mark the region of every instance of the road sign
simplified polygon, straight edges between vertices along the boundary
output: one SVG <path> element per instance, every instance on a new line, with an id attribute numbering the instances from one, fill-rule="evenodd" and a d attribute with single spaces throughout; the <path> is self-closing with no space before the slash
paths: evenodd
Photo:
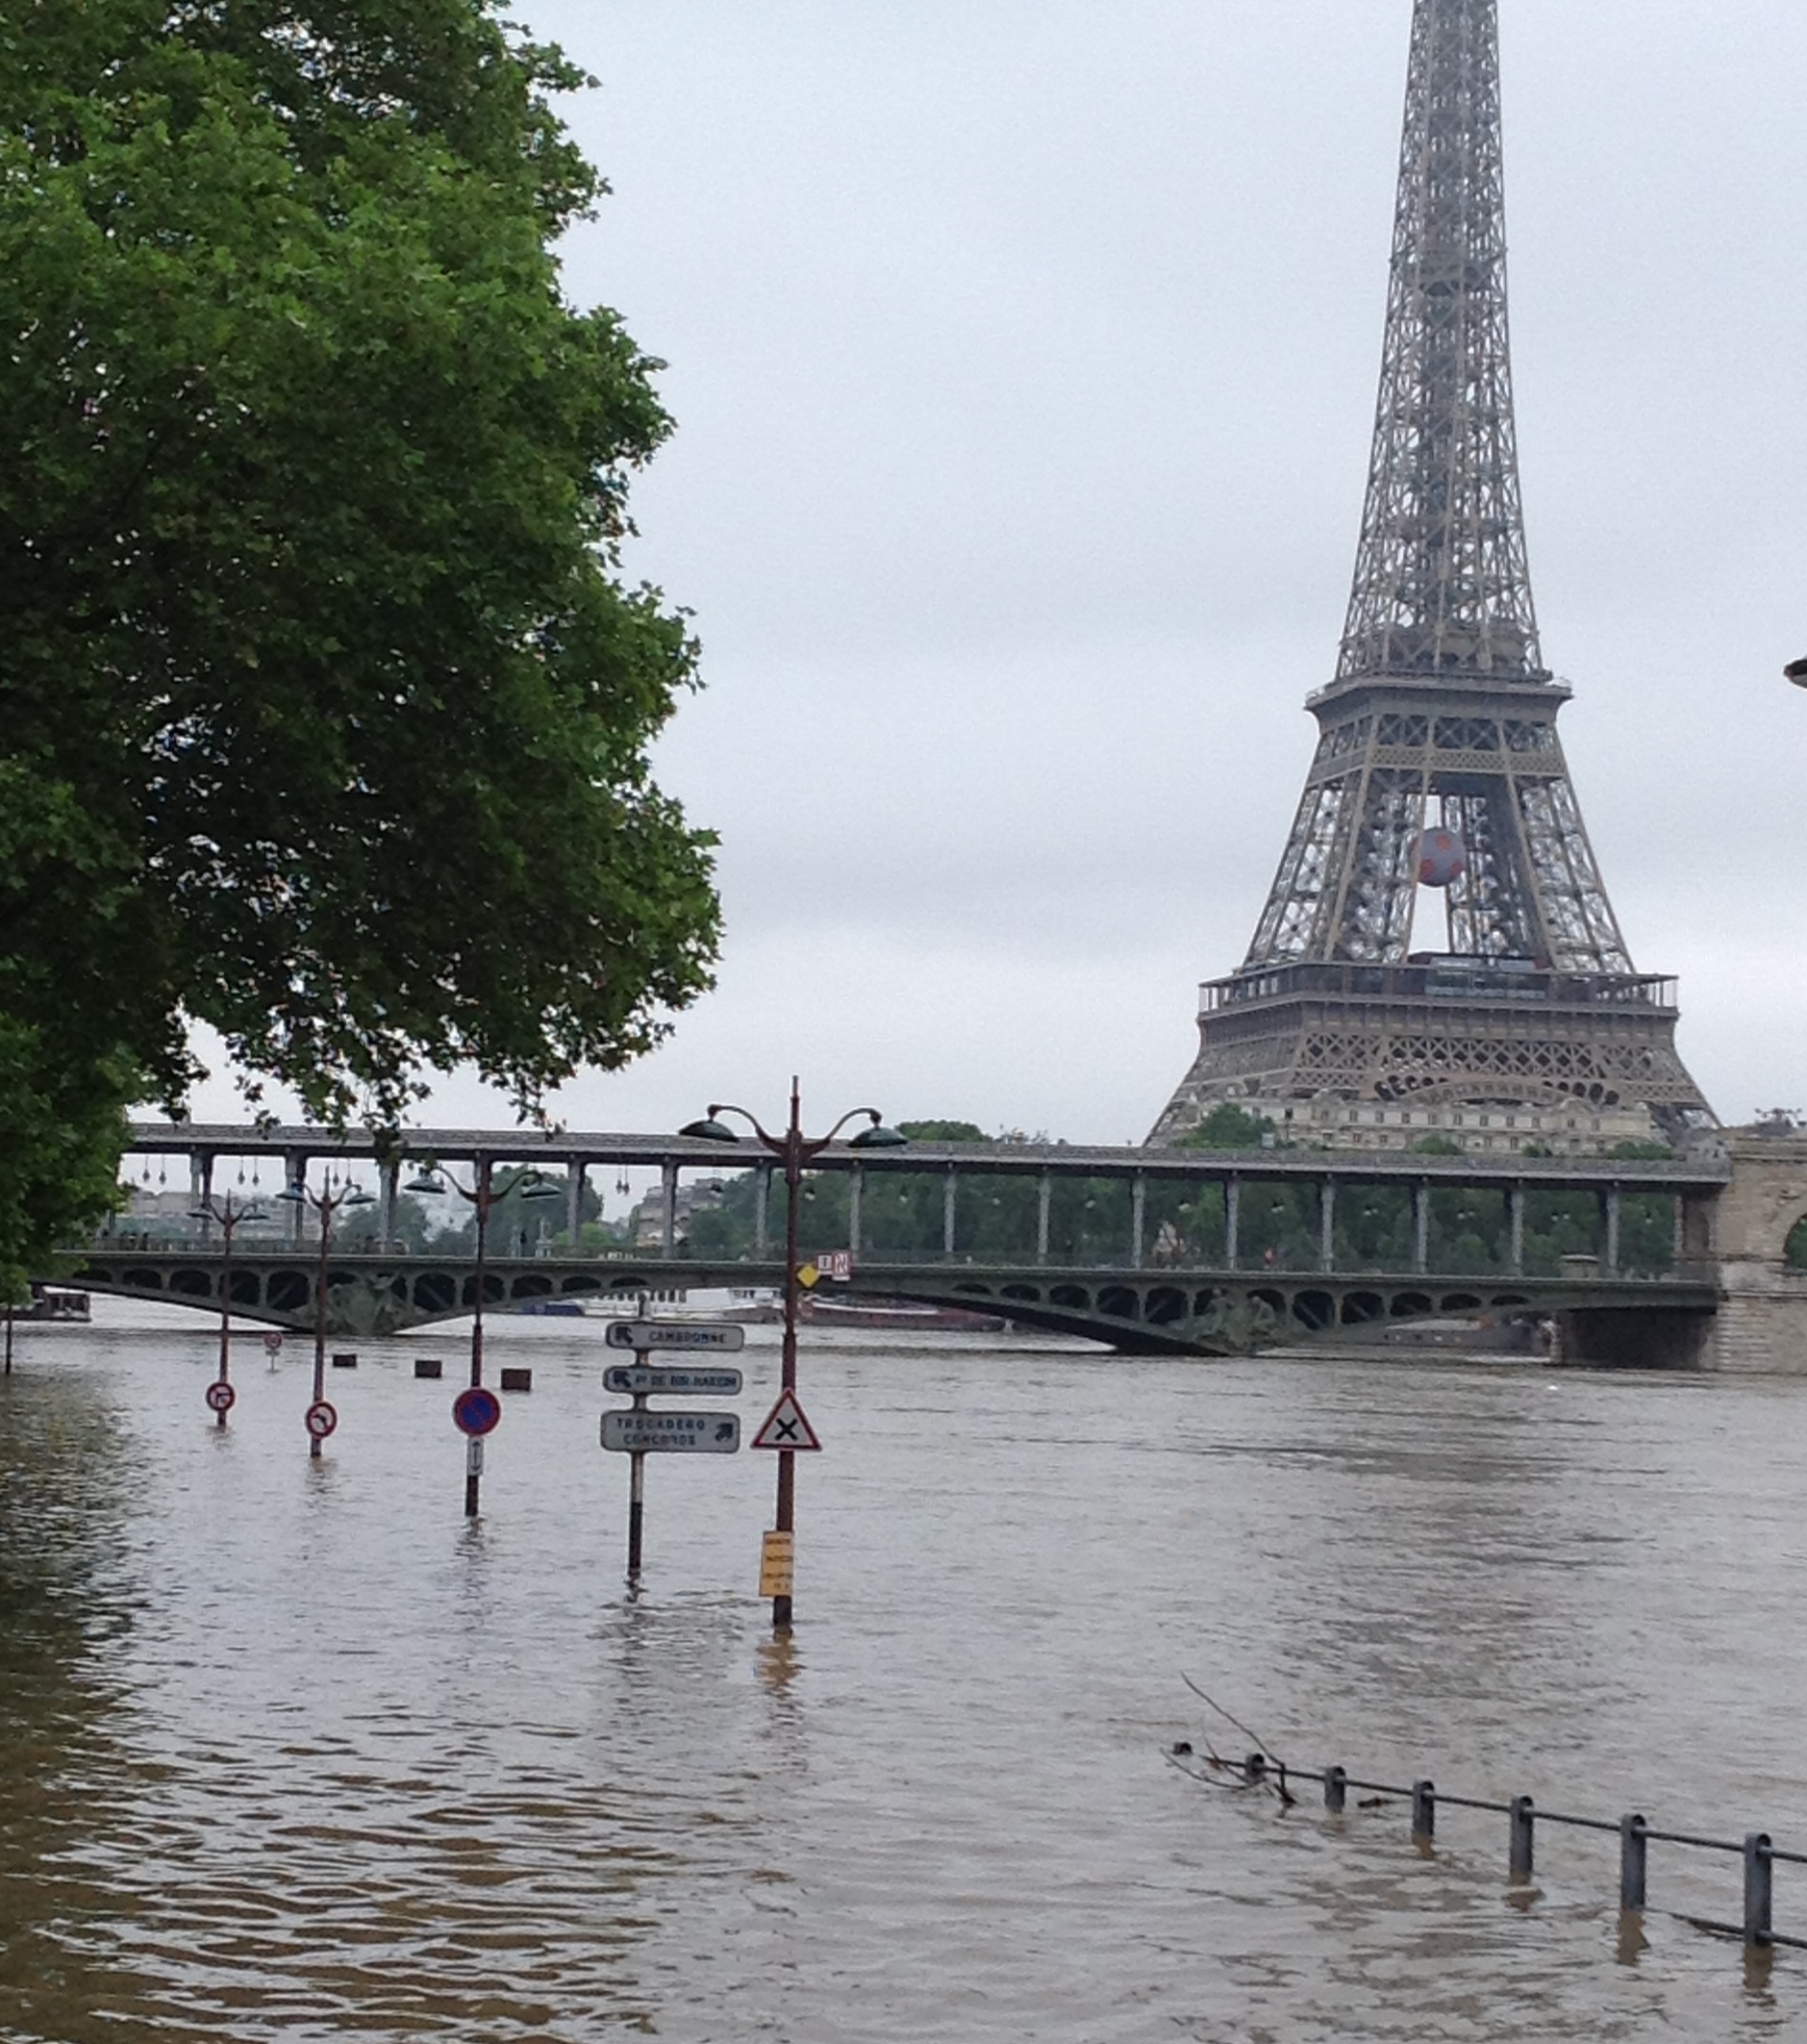
<path id="1" fill-rule="evenodd" d="M 236 1390 L 230 1382 L 222 1379 L 216 1379 L 209 1384 L 204 1395 L 208 1407 L 216 1414 L 223 1414 L 230 1411 L 236 1401 Z"/>
<path id="2" fill-rule="evenodd" d="M 315 1440 L 324 1440 L 334 1432 L 338 1424 L 337 1410 L 330 1402 L 323 1400 L 310 1404 L 303 1419 L 308 1431 Z"/>
<path id="3" fill-rule="evenodd" d="M 793 1391 L 787 1390 L 781 1396 L 750 1444 L 753 1448 L 788 1451 L 818 1451 L 821 1445 L 805 1416 Z"/>
<path id="4" fill-rule="evenodd" d="M 794 1552 L 794 1532 L 768 1530 L 763 1534 L 762 1543 L 759 1594 L 763 1598 L 791 1597 L 793 1593 Z"/>
<path id="5" fill-rule="evenodd" d="M 740 1447 L 740 1416 L 732 1413 L 614 1409 L 602 1414 L 600 1435 L 602 1448 L 615 1452 L 686 1452 L 733 1453 Z"/>
<path id="6" fill-rule="evenodd" d="M 739 1324 L 638 1320 L 611 1322 L 605 1332 L 605 1345 L 617 1349 L 724 1352 L 740 1351 L 744 1346 L 745 1330 Z"/>
<path id="7" fill-rule="evenodd" d="M 608 1392 L 630 1395 L 739 1396 L 744 1387 L 742 1374 L 738 1368 L 635 1365 L 612 1365 L 605 1369 L 604 1387 Z"/>
<path id="8" fill-rule="evenodd" d="M 271 1330 L 265 1332 L 263 1337 L 263 1344 L 267 1353 L 273 1356 L 280 1352 L 284 1342 L 283 1334 L 279 1331 Z"/>
<path id="9" fill-rule="evenodd" d="M 499 1423 L 502 1413 L 501 1401 L 494 1392 L 484 1386 L 470 1386 L 460 1392 L 453 1404 L 452 1415 L 455 1426 L 469 1437 L 481 1437 L 492 1431 Z"/>
<path id="10" fill-rule="evenodd" d="M 851 1250 L 821 1251 L 814 1258 L 819 1276 L 837 1281 L 849 1281 L 852 1275 L 853 1260 Z"/>
<path id="11" fill-rule="evenodd" d="M 799 1266 L 796 1274 L 799 1284 L 806 1290 L 812 1290 L 821 1278 L 822 1273 L 814 1260 L 805 1262 Z"/>

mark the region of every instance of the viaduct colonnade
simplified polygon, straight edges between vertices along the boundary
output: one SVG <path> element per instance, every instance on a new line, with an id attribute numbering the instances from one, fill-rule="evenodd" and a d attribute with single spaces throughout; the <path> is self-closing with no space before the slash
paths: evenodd
<path id="1" fill-rule="evenodd" d="M 1702 1153 L 1665 1159 L 1118 1148 L 1015 1144 L 914 1145 L 895 1152 L 824 1151 L 815 1169 L 844 1175 L 858 1291 L 981 1304 L 1035 1325 L 1091 1333 L 1123 1348 L 1227 1352 L 1335 1332 L 1361 1323 L 1463 1312 L 1536 1312 L 1557 1316 L 1569 1360 L 1606 1363 L 1663 1362 L 1714 1369 L 1807 1369 L 1807 1274 L 1788 1268 L 1787 1235 L 1807 1210 L 1807 1134 L 1733 1130 Z M 384 1156 L 368 1132 L 140 1123 L 133 1128 L 132 1155 L 185 1158 L 195 1196 L 211 1191 L 220 1160 L 247 1160 L 286 1184 L 318 1161 L 373 1173 L 380 1243 L 391 1244 L 398 1181 L 421 1162 L 527 1164 L 565 1180 L 566 1233 L 577 1242 L 586 1173 L 595 1166 L 657 1171 L 661 1189 L 659 1242 L 607 1257 L 560 1255 L 558 1272 L 499 1261 L 495 1305 L 601 1292 L 648 1276 L 656 1286 L 776 1283 L 770 1164 L 751 1149 L 681 1138 L 559 1131 L 409 1130 L 405 1156 Z M 457 1258 L 402 1256 L 334 1255 L 349 1325 L 414 1325 L 468 1307 Z M 99 1288 L 217 1302 L 210 1227 L 180 1244 L 116 1230 L 96 1243 L 81 1280 Z M 754 1175 L 752 1252 L 737 1264 L 688 1259 L 678 1236 L 679 1188 L 684 1175 L 748 1173 Z M 898 1256 L 865 1242 L 862 1208 L 869 1175 L 883 1172 L 941 1177 L 941 1260 Z M 1505 1205 L 1505 1249 L 1494 1271 L 1433 1271 L 1428 1216 L 1438 1189 L 1491 1192 Z M 956 1249 L 963 1199 L 988 1179 L 1030 1180 L 1036 1188 L 1034 1252 L 975 1262 Z M 1592 1194 L 1599 1216 L 1594 1257 L 1566 1259 L 1559 1279 L 1524 1272 L 1526 1197 L 1545 1192 Z M 1390 1270 L 1339 1267 L 1338 1203 L 1377 1185 L 1410 1197 L 1410 1250 Z M 1119 1181 L 1127 1194 L 1124 1239 L 1106 1255 L 1057 1256 L 1049 1231 L 1056 1186 L 1073 1180 Z M 1316 1240 L 1301 1268 L 1267 1268 L 1245 1252 L 1244 1202 L 1257 1188 L 1291 1186 L 1316 1207 Z M 301 1325 L 277 1271 L 300 1266 L 302 1211 L 289 1210 L 287 1247 L 241 1238 L 235 1253 L 235 1306 Z M 1176 1258 L 1148 1237 L 1150 1193 L 1178 1186 L 1220 1188 L 1221 1230 L 1208 1251 Z M 1674 1200 L 1674 1262 L 1661 1275 L 1622 1269 L 1620 1217 L 1627 1197 L 1655 1192 Z"/>

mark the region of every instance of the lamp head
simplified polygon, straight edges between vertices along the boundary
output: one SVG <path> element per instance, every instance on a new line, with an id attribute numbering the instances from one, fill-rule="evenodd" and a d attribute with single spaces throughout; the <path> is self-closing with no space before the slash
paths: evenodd
<path id="1" fill-rule="evenodd" d="M 435 1171 L 423 1167 L 407 1183 L 405 1189 L 411 1193 L 426 1195 L 439 1195 L 444 1191 L 444 1187 Z"/>
<path id="2" fill-rule="evenodd" d="M 682 1137 L 715 1143 L 737 1143 L 740 1139 L 738 1134 L 715 1117 L 718 1110 L 713 1107 L 708 1117 L 691 1123 L 682 1127 L 679 1132 Z"/>
<path id="3" fill-rule="evenodd" d="M 865 1150 L 907 1147 L 910 1139 L 898 1131 L 884 1124 L 875 1116 L 871 1124 L 850 1139 L 849 1148 Z"/>
<path id="4" fill-rule="evenodd" d="M 308 1196 L 304 1184 L 297 1181 L 288 1185 L 280 1192 L 274 1196 L 278 1200 L 292 1204 L 303 1204 L 307 1202 Z"/>

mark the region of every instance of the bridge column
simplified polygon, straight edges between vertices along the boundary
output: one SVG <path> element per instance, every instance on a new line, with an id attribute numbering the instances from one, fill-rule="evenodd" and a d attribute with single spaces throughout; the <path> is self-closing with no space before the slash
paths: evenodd
<path id="1" fill-rule="evenodd" d="M 583 1222 L 583 1199 L 587 1172 L 587 1166 L 582 1159 L 574 1159 L 567 1166 L 566 1203 L 566 1230 L 571 1252 L 576 1253 L 581 1246 L 581 1229 Z"/>
<path id="2" fill-rule="evenodd" d="M 213 1154 L 209 1152 L 189 1152 L 191 1200 L 197 1210 L 205 1209 L 211 1200 L 213 1187 Z M 213 1241 L 213 1225 L 210 1213 L 199 1224 L 199 1239 L 205 1244 Z"/>
<path id="3" fill-rule="evenodd" d="M 957 1174 L 955 1167 L 949 1166 L 946 1171 L 943 1195 L 943 1256 L 951 1259 L 955 1250 L 957 1200 Z"/>
<path id="4" fill-rule="evenodd" d="M 864 1181 L 864 1170 L 856 1164 L 849 1173 L 849 1250 L 857 1264 L 861 1252 Z"/>
<path id="5" fill-rule="evenodd" d="M 1044 1266 L 1048 1261 L 1052 1185 L 1052 1173 L 1045 1170 L 1041 1174 L 1038 1191 L 1037 1263 Z"/>
<path id="6" fill-rule="evenodd" d="M 1515 1183 L 1508 1191 L 1509 1230 L 1510 1234 L 1509 1268 L 1510 1275 L 1523 1276 L 1524 1258 L 1525 1186 L 1521 1183 Z"/>
<path id="7" fill-rule="evenodd" d="M 1428 1268 L 1429 1189 L 1428 1181 L 1420 1179 L 1413 1186 L 1413 1272 L 1421 1275 Z"/>
<path id="8" fill-rule="evenodd" d="M 1240 1221 L 1241 1180 L 1233 1176 L 1224 1181 L 1224 1210 L 1225 1218 L 1224 1261 L 1226 1271 L 1235 1271 L 1238 1267 Z"/>
<path id="9" fill-rule="evenodd" d="M 1319 1270 L 1327 1274 L 1334 1270 L 1334 1241 L 1336 1196 L 1335 1180 L 1326 1177 L 1319 1185 Z"/>
<path id="10" fill-rule="evenodd" d="M 1619 1185 L 1612 1185 L 1600 1197 L 1603 1243 L 1602 1267 L 1608 1274 L 1616 1274 L 1619 1267 L 1621 1193 Z"/>
<path id="11" fill-rule="evenodd" d="M 662 1168 L 662 1255 L 668 1259 L 674 1255 L 676 1245 L 676 1213 L 679 1166 L 675 1159 L 666 1159 Z"/>
<path id="12" fill-rule="evenodd" d="M 1145 1199 L 1146 1189 L 1145 1174 L 1139 1172 L 1132 1177 L 1131 1196 L 1131 1269 L 1142 1269 L 1144 1258 L 1145 1214 Z"/>
<path id="13" fill-rule="evenodd" d="M 380 1176 L 379 1236 L 385 1251 L 391 1251 L 395 1246 L 396 1207 L 399 1186 L 399 1161 L 392 1159 L 381 1166 Z"/>
<path id="14" fill-rule="evenodd" d="M 768 1251 L 768 1228 L 769 1201 L 773 1167 L 768 1160 L 756 1165 L 754 1174 L 754 1230 L 753 1250 L 755 1260 L 764 1261 Z"/>
<path id="15" fill-rule="evenodd" d="M 284 1155 L 285 1189 L 305 1184 L 309 1157 L 304 1151 L 290 1150 Z M 303 1202 L 295 1202 L 289 1206 L 289 1238 L 291 1245 L 299 1245 L 303 1239 L 303 1225 L 308 1210 Z"/>

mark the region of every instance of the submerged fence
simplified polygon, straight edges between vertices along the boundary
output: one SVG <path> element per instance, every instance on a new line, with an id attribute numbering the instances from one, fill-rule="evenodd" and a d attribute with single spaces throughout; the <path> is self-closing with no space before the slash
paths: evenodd
<path id="1" fill-rule="evenodd" d="M 1807 1951 L 1807 1938 L 1781 1934 L 1773 1929 L 1773 1867 L 1778 1863 L 1807 1866 L 1807 1854 L 1778 1849 L 1768 1832 L 1751 1832 L 1736 1840 L 1657 1829 L 1637 1812 L 1612 1820 L 1540 1808 L 1528 1794 L 1504 1802 L 1438 1792 L 1433 1781 L 1423 1778 L 1407 1785 L 1358 1779 L 1339 1765 L 1318 1770 L 1293 1768 L 1260 1751 L 1238 1760 L 1195 1754 L 1188 1742 L 1179 1742 L 1168 1756 L 1198 1779 L 1223 1774 L 1249 1787 L 1272 1786 L 1284 1802 L 1293 1802 L 1293 1783 L 1320 1783 L 1325 1810 L 1334 1816 L 1345 1812 L 1350 1789 L 1409 1802 L 1412 1841 L 1425 1846 L 1434 1842 L 1439 1805 L 1504 1816 L 1508 1821 L 1508 1876 L 1512 1885 L 1528 1885 L 1534 1878 L 1537 1828 L 1547 1824 L 1619 1836 L 1619 1907 L 1626 1914 L 1641 1914 L 1647 1908 L 1649 1846 L 1674 1846 L 1741 1857 L 1744 1905 L 1742 1925 L 1684 1914 L 1680 1919 L 1702 1930 L 1740 1938 L 1747 1948 L 1788 1947 Z"/>

